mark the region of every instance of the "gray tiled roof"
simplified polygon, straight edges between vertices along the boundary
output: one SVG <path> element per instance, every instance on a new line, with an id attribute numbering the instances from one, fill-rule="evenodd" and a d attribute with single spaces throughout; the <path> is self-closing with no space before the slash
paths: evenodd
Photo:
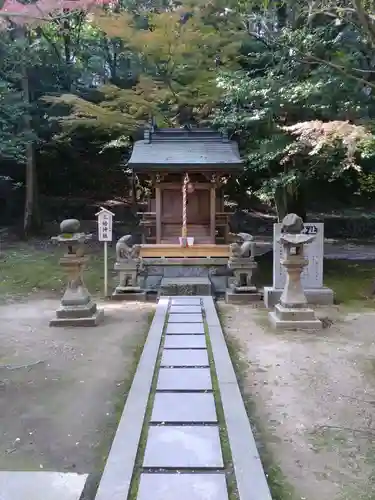
<path id="1" fill-rule="evenodd" d="M 237 144 L 233 141 L 226 140 L 219 134 L 206 129 L 187 132 L 180 129 L 174 130 L 163 130 L 158 133 L 152 134 L 150 141 L 142 140 L 135 142 L 129 163 L 136 171 L 138 167 L 158 167 L 163 166 L 167 167 L 176 166 L 202 166 L 241 167 L 242 163 Z"/>

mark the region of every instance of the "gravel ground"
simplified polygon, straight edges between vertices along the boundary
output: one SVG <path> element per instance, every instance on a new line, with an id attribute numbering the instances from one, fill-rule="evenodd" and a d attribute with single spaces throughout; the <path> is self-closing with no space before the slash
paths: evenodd
<path id="1" fill-rule="evenodd" d="M 241 346 L 239 355 L 246 364 L 245 391 L 255 402 L 257 415 L 265 429 L 268 447 L 287 480 L 295 488 L 295 496 L 286 498 L 312 500 L 375 500 L 375 360 L 374 313 L 346 313 L 338 308 L 320 309 L 317 314 L 333 321 L 332 325 L 316 335 L 299 332 L 276 333 L 269 329 L 265 311 L 242 307 L 220 304 L 219 309 L 222 316 L 227 337 Z"/>
<path id="2" fill-rule="evenodd" d="M 151 304 L 105 304 L 106 314 L 105 323 L 95 328 L 50 328 L 47 323 L 60 303 L 57 299 L 37 300 L 0 306 L 0 401 L 1 415 L 0 470 L 48 470 L 62 472 L 92 473 L 97 471 L 103 464 L 129 384 L 135 356 L 143 344 L 149 324 L 150 316 L 155 306 Z"/>

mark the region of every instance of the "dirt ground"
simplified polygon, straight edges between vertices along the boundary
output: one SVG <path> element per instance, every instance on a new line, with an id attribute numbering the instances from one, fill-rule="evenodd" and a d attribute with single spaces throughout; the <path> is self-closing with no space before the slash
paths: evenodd
<path id="1" fill-rule="evenodd" d="M 129 387 L 135 357 L 142 347 L 154 306 L 150 304 L 120 303 L 104 304 L 106 315 L 104 324 L 95 328 L 50 328 L 47 323 L 60 303 L 57 299 L 44 299 L 0 306 L 0 406 L 1 422 L 0 445 L 0 470 L 47 470 L 63 472 L 91 473 L 100 468 L 106 455 L 125 395 Z"/>
<path id="2" fill-rule="evenodd" d="M 255 402 L 257 419 L 261 422 L 266 438 L 266 446 L 272 453 L 274 462 L 279 465 L 286 479 L 294 488 L 294 493 L 286 498 L 313 500 L 375 500 L 375 336 L 374 332 L 375 312 L 350 313 L 336 308 L 317 310 L 318 315 L 333 320 L 331 326 L 318 333 L 289 332 L 277 333 L 269 329 L 265 310 L 219 304 L 219 309 L 222 316 L 227 337 L 234 347 L 240 345 L 239 355 L 246 366 L 244 383 L 246 395 Z"/>

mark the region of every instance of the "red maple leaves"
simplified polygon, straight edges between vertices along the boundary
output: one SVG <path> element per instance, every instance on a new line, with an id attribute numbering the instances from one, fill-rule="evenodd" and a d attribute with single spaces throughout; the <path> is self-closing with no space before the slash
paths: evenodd
<path id="1" fill-rule="evenodd" d="M 115 3 L 110 0 L 40 0 L 28 1 L 27 3 L 17 0 L 0 0 L 0 14 L 1 18 L 10 20 L 18 24 L 37 24 L 41 22 L 49 21 L 54 15 L 58 15 L 62 13 L 67 13 L 74 10 L 88 11 L 95 7 Z"/>

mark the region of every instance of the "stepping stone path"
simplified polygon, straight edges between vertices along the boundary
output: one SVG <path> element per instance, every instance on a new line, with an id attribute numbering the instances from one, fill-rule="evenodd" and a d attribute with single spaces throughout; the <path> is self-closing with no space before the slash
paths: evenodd
<path id="1" fill-rule="evenodd" d="M 82 475 L 71 473 L 66 473 L 39 471 L 0 471 L 0 500 L 79 500 L 83 491 L 88 474 Z"/>
<path id="2" fill-rule="evenodd" d="M 159 303 L 107 462 L 95 500 L 233 500 L 272 500 L 268 487 L 225 342 L 212 297 L 161 297 Z M 228 492 L 228 485 L 235 494 L 230 496 Z"/>

